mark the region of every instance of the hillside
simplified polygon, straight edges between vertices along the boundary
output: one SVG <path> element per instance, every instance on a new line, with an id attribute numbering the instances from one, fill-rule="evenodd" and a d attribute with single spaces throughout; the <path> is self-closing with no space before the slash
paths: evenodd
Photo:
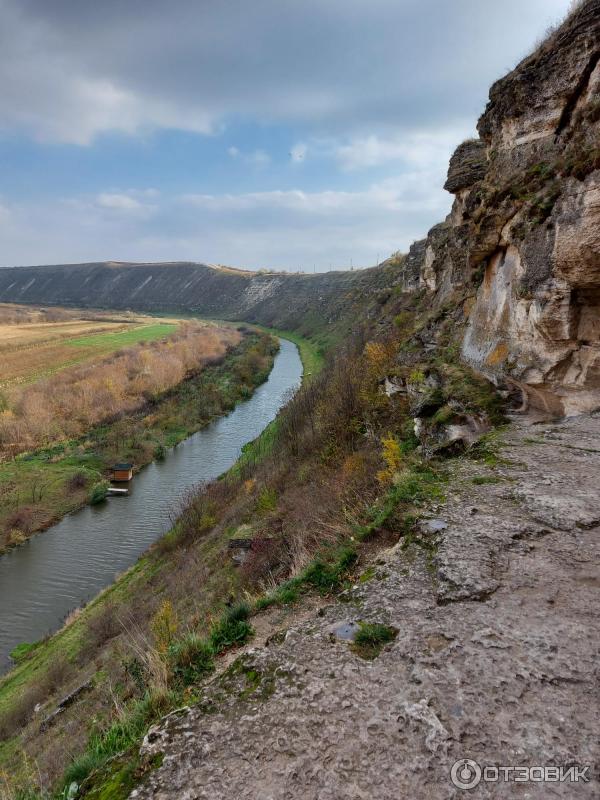
<path id="1" fill-rule="evenodd" d="M 67 306 L 175 312 L 188 311 L 202 316 L 244 320 L 268 326 L 310 333 L 336 323 L 343 317 L 349 317 L 357 303 L 389 281 L 385 269 L 326 273 L 322 274 L 256 273 L 192 263 L 148 264 L 111 263 L 61 265 L 0 269 L 0 300 L 21 303 L 42 303 Z"/>
<path id="2" fill-rule="evenodd" d="M 598 797 L 597 605 L 600 569 L 600 499 L 597 486 L 600 392 L 600 0 L 585 0 L 517 67 L 494 85 L 475 140 L 460 144 L 450 163 L 446 188 L 456 195 L 451 213 L 408 253 L 368 272 L 310 276 L 238 274 L 201 265 L 81 266 L 3 270 L 0 275 L 0 300 L 161 309 L 176 307 L 294 329 L 328 345 L 324 368 L 303 386 L 233 471 L 189 497 L 171 532 L 110 590 L 56 635 L 36 648 L 0 685 L 1 765 L 44 798 L 49 788 L 77 798 L 323 798 L 448 800 L 462 796 L 450 773 L 454 762 L 471 758 L 478 766 L 581 768 L 586 779 L 531 786 L 499 781 L 481 784 L 473 796 L 501 798 L 519 796 Z M 232 543 L 243 541 L 248 549 L 232 558 Z"/>

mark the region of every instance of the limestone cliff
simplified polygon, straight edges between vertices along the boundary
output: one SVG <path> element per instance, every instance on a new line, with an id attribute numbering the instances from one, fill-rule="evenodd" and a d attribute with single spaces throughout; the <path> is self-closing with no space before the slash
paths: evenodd
<path id="1" fill-rule="evenodd" d="M 418 285 L 433 293 L 438 304 L 448 303 L 467 287 L 476 286 L 476 296 L 465 304 L 468 326 L 461 350 L 465 360 L 492 379 L 513 382 L 521 388 L 527 402 L 559 414 L 570 414 L 597 408 L 600 404 L 600 1 L 589 0 L 578 7 L 555 33 L 510 73 L 493 85 L 487 107 L 478 124 L 480 139 L 462 143 L 451 158 L 446 188 L 456 195 L 450 216 L 412 247 L 401 279 L 407 290 Z"/>

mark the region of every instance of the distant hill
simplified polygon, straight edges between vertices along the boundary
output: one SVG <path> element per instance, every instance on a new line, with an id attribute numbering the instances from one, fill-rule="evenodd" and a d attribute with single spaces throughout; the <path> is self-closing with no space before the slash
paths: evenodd
<path id="1" fill-rule="evenodd" d="M 294 328 L 310 333 L 337 322 L 349 313 L 355 304 L 364 306 L 364 300 L 390 281 L 386 267 L 365 270 L 314 274 L 267 273 L 246 271 L 191 262 L 141 263 L 102 262 L 67 265 L 32 266 L 0 269 L 0 301 L 68 306 L 175 312 L 193 312 L 203 316 L 242 320 L 280 328 Z"/>

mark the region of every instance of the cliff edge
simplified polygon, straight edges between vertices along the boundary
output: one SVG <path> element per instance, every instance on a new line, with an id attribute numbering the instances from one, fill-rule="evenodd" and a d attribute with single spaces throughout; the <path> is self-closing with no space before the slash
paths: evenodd
<path id="1" fill-rule="evenodd" d="M 537 50 L 491 88 L 488 106 L 478 123 L 479 139 L 460 144 L 451 160 L 445 187 L 456 196 L 448 219 L 430 231 L 427 239 L 413 245 L 403 282 L 406 289 L 424 288 L 433 294 L 438 304 L 452 302 L 463 288 L 472 284 L 477 293 L 467 298 L 464 309 L 468 324 L 462 347 L 463 359 L 495 381 L 507 380 L 522 389 L 525 402 L 562 416 L 592 410 L 600 403 L 600 1 L 592 0 L 581 4 Z"/>

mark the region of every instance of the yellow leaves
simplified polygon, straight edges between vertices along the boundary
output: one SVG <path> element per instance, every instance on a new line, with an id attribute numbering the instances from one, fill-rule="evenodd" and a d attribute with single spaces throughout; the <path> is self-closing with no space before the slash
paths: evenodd
<path id="1" fill-rule="evenodd" d="M 247 495 L 251 495 L 253 492 L 256 484 L 256 480 L 253 478 L 244 481 L 243 486 L 244 486 L 244 490 Z"/>
<path id="2" fill-rule="evenodd" d="M 172 643 L 177 633 L 179 626 L 177 615 L 170 600 L 165 600 L 154 615 L 151 621 L 150 626 L 158 653 L 162 656 L 166 655 L 169 647 Z"/>
<path id="3" fill-rule="evenodd" d="M 392 434 L 388 434 L 388 436 L 381 439 L 382 447 L 382 457 L 385 464 L 385 468 L 377 472 L 377 480 L 381 483 L 390 483 L 393 479 L 396 472 L 400 469 L 402 461 L 402 455 L 399 443 Z"/>
<path id="4" fill-rule="evenodd" d="M 393 366 L 396 353 L 396 346 L 391 341 L 385 342 L 377 342 L 371 341 L 366 344 L 363 352 L 360 397 L 367 406 L 373 409 L 385 405 L 387 398 L 379 391 L 379 384 L 389 373 Z"/>
<path id="5" fill-rule="evenodd" d="M 367 368 L 370 373 L 379 377 L 383 377 L 383 373 L 387 371 L 394 354 L 393 345 L 380 342 L 368 342 L 365 347 L 364 351 L 367 363 Z"/>

